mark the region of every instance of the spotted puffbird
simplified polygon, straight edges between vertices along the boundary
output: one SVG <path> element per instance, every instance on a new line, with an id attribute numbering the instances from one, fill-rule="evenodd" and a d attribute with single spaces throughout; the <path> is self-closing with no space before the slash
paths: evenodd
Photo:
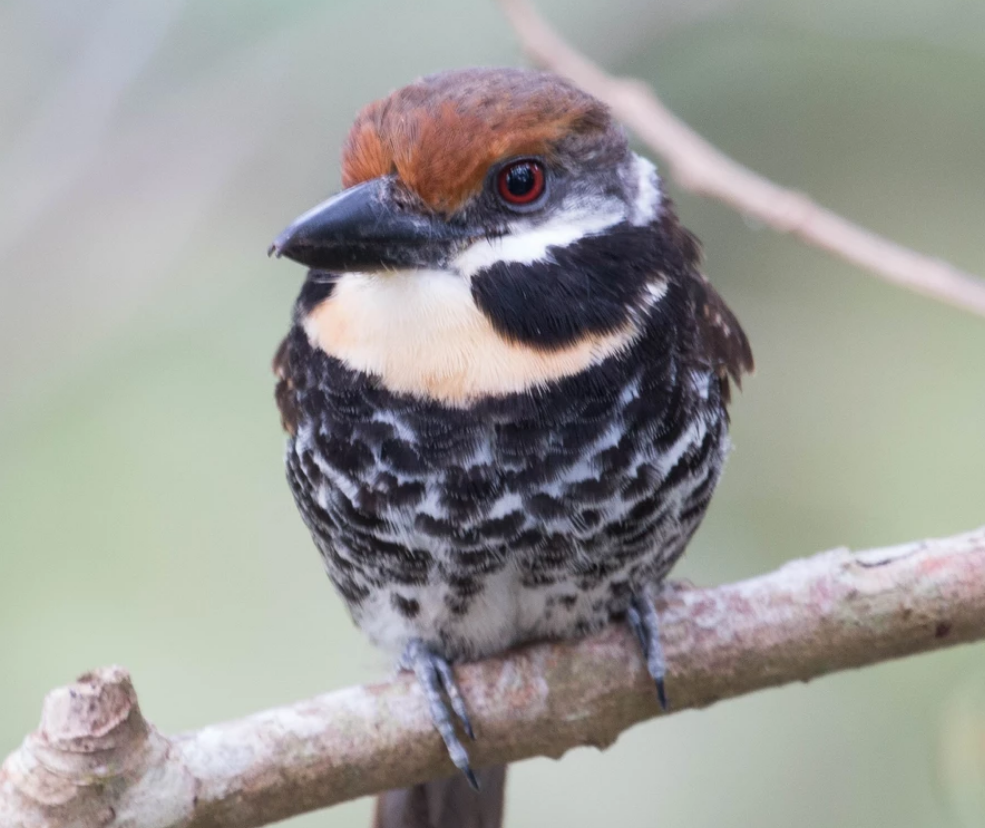
<path id="1" fill-rule="evenodd" d="M 706 511 L 727 454 L 729 389 L 754 362 L 742 327 L 700 270 L 699 243 L 680 224 L 653 165 L 630 150 L 624 132 L 603 104 L 555 75 L 515 69 L 467 69 L 431 75 L 370 104 L 359 113 L 341 152 L 343 191 L 296 219 L 275 241 L 270 251 L 310 267 L 294 309 L 293 324 L 275 357 L 276 397 L 288 437 L 286 460 L 289 485 L 333 583 L 360 629 L 418 677 L 451 757 L 472 784 L 476 779 L 448 708 L 473 735 L 449 665 L 499 653 L 525 641 L 582 637 L 614 619 L 626 619 L 638 636 L 663 702 L 664 667 L 652 594 L 682 553 Z M 503 803 L 471 807 L 465 786 L 446 779 L 382 799 L 377 825 L 497 825 Z M 490 772 L 487 787 L 501 798 L 502 776 Z"/>

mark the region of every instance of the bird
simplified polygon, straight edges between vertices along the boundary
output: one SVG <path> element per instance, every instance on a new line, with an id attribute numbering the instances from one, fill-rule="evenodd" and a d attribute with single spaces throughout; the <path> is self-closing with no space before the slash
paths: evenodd
<path id="1" fill-rule="evenodd" d="M 287 435 L 286 468 L 290 489 L 333 583 L 359 629 L 417 678 L 451 760 L 463 774 L 383 797 L 377 811 L 377 826 L 493 826 L 501 820 L 503 771 L 473 771 L 465 743 L 475 735 L 453 666 L 501 653 L 525 642 L 583 637 L 611 622 L 627 623 L 639 642 L 662 705 L 666 706 L 666 671 L 654 598 L 703 518 L 729 452 L 729 389 L 754 367 L 749 341 L 735 316 L 703 273 L 700 244 L 681 224 L 654 165 L 635 151 L 607 105 L 556 74 L 519 68 L 468 68 L 430 74 L 361 109 L 341 149 L 342 190 L 289 224 L 267 251 L 308 267 L 287 334 L 274 356 L 275 396 Z"/>

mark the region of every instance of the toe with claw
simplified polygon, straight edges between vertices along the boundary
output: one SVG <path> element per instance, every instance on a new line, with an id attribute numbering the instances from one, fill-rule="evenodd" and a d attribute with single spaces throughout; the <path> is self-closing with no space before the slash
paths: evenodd
<path id="1" fill-rule="evenodd" d="M 467 751 L 458 736 L 449 708 L 461 723 L 463 729 L 469 738 L 474 740 L 475 736 L 464 702 L 447 660 L 433 652 L 422 641 L 414 640 L 407 645 L 401 660 L 402 666 L 413 671 L 425 695 L 433 723 L 443 740 L 451 760 L 464 775 L 473 789 L 479 790 L 478 780 L 471 767 Z"/>
<path id="2" fill-rule="evenodd" d="M 659 618 L 652 601 L 644 591 L 635 595 L 626 613 L 627 620 L 644 653 L 648 670 L 656 685 L 658 701 L 662 710 L 667 711 L 669 707 L 665 688 L 666 666 L 659 630 Z"/>

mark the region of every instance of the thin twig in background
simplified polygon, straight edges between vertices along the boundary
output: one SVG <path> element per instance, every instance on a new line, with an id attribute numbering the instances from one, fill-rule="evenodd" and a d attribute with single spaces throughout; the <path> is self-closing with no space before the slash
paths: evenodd
<path id="1" fill-rule="evenodd" d="M 985 317 L 985 281 L 945 262 L 913 251 L 867 230 L 817 204 L 805 195 L 782 187 L 730 159 L 675 116 L 643 81 L 610 76 L 564 41 L 525 0 L 499 0 L 525 52 L 536 63 L 566 77 L 609 105 L 615 115 L 668 164 L 673 179 L 685 190 L 716 199 L 782 233 L 788 233 L 813 246 L 819 247 L 893 284 Z"/>
<path id="2" fill-rule="evenodd" d="M 127 671 L 108 667 L 48 695 L 40 726 L 0 767 L 0 826 L 27 828 L 253 828 L 297 814 L 451 772 L 447 754 L 431 724 L 420 689 L 408 674 L 388 684 L 347 689 L 176 737 L 164 737 L 142 718 Z M 842 549 L 795 561 L 768 575 L 712 589 L 668 589 L 658 602 L 669 669 L 668 683 L 673 711 L 706 706 L 722 699 L 914 653 L 985 639 L 985 527 L 964 535 L 853 554 Z M 659 714 L 654 689 L 632 636 L 623 625 L 613 625 L 588 640 L 530 646 L 487 661 L 463 666 L 456 671 L 479 737 L 471 749 L 477 767 L 543 755 L 557 757 L 576 745 L 608 746 L 629 726 Z"/>

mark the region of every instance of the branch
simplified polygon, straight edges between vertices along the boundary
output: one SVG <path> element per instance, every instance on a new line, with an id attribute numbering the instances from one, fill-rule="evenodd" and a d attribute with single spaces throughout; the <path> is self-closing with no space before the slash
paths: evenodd
<path id="1" fill-rule="evenodd" d="M 40 726 L 0 767 L 0 825 L 24 828 L 249 828 L 393 787 L 404 787 L 451 771 L 443 745 L 430 723 L 423 696 L 409 674 L 386 684 L 346 689 L 175 737 L 165 737 L 143 719 L 127 672 L 117 667 L 98 670 L 47 696 Z M 843 548 L 793 562 L 768 575 L 710 590 L 668 587 L 658 602 L 669 669 L 668 686 L 674 711 L 710 705 L 721 699 L 898 657 L 985 638 L 985 527 L 964 535 L 853 554 Z M 634 641 L 623 625 L 612 625 L 598 635 L 581 641 L 531 646 L 457 670 L 479 736 L 471 751 L 478 767 L 543 755 L 555 757 L 578 745 L 609 746 L 627 727 L 660 714 L 651 682 Z"/>
<path id="2" fill-rule="evenodd" d="M 945 262 L 913 251 L 863 228 L 812 201 L 807 195 L 785 189 L 729 158 L 676 117 L 646 84 L 639 80 L 611 77 L 565 42 L 525 0 L 499 0 L 524 50 L 534 62 L 565 76 L 610 106 L 615 115 L 666 161 L 677 184 L 685 190 L 716 199 L 782 233 L 790 233 L 802 241 L 821 248 L 889 282 L 985 317 L 985 281 Z"/>

